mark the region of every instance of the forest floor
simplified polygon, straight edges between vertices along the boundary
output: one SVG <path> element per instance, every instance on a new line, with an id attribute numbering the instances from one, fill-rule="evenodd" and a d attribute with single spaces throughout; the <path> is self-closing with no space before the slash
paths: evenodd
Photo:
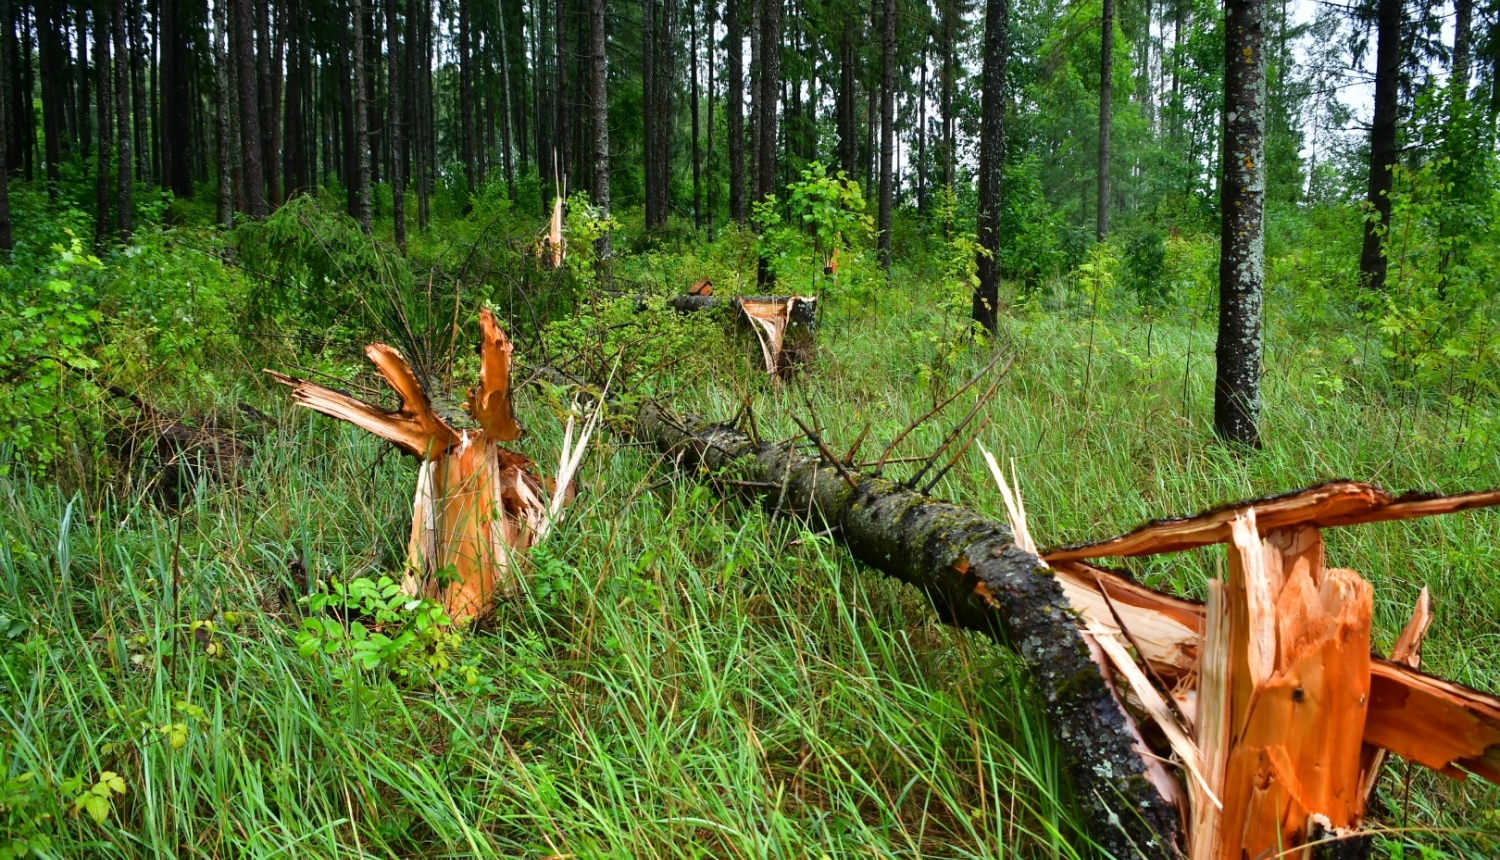
<path id="1" fill-rule="evenodd" d="M 272 421 L 254 429 L 254 456 L 228 481 L 201 481 L 174 507 L 135 487 L 89 497 L 17 470 L 1 478 L 0 596 L 12 617 L 0 627 L 0 699 L 10 774 L 34 770 L 84 794 L 109 770 L 124 778 L 124 794 L 109 790 L 105 823 L 65 812 L 50 824 L 53 856 L 352 857 L 1089 857 L 1025 670 L 989 641 L 940 626 L 920 594 L 858 565 L 817 529 L 720 496 L 625 438 L 602 435 L 584 464 L 579 495 L 561 527 L 530 558 L 525 596 L 502 603 L 488 624 L 418 652 L 383 654 L 376 670 L 357 669 L 354 645 L 327 631 L 302 639 L 304 582 L 397 574 L 406 547 L 416 466 L 364 432 L 293 407 L 246 366 L 240 392 Z M 1213 319 L 1193 313 L 1155 321 L 1060 297 L 1005 316 L 1000 341 L 1018 360 L 984 415 L 979 442 L 1016 465 L 1034 534 L 1041 545 L 1108 536 L 1147 520 L 1347 476 L 1398 489 L 1462 490 L 1500 486 L 1500 453 L 1466 440 L 1447 400 L 1418 398 L 1347 370 L 1370 345 L 1354 338 L 1352 357 L 1272 313 L 1268 323 L 1264 451 L 1237 457 L 1211 439 Z M 723 333 L 704 338 L 699 360 L 675 364 L 639 386 L 685 410 L 729 421 L 749 398 L 763 438 L 790 438 L 810 409 L 837 451 L 871 423 L 870 460 L 897 431 L 989 361 L 990 347 L 957 342 L 935 359 L 946 323 L 926 275 L 904 271 L 876 303 L 828 301 L 811 369 L 785 387 L 765 381 L 752 343 Z M 1431 588 L 1436 616 L 1424 654 L 1430 671 L 1488 691 L 1500 689 L 1500 511 L 1329 531 L 1329 561 L 1358 570 L 1375 585 L 1377 647 L 1388 649 L 1423 585 Z M 1372 818 L 1384 857 L 1493 857 L 1500 852 L 1500 789 L 1475 779 L 1460 783 L 1395 760 L 1384 772 Z M 519 393 L 525 452 L 548 470 L 562 435 L 556 400 L 531 386 Z M 1197 597 L 1221 562 L 1209 550 L 1142 563 L 1135 572 L 1154 585 Z M 1001 499 L 973 448 L 932 493 L 1003 518 Z M 957 418 L 926 423 L 894 456 L 928 453 Z M 434 673 L 435 651 L 453 664 Z"/>

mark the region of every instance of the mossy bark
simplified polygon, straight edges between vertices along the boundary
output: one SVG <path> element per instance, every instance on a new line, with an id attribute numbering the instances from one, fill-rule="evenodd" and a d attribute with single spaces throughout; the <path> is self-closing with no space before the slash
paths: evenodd
<path id="1" fill-rule="evenodd" d="M 746 484 L 754 482 L 762 503 L 774 512 L 813 514 L 832 526 L 857 559 L 922 590 L 945 622 L 982 632 L 1016 651 L 1028 666 L 1044 700 L 1091 838 L 1116 858 L 1178 857 L 1179 815 L 1148 780 L 1126 719 L 1090 655 L 1075 614 L 1053 575 L 1036 556 L 1015 547 L 1009 527 L 959 507 L 935 500 L 887 480 L 840 470 L 828 462 L 801 456 L 792 448 L 755 442 L 735 429 L 690 416 L 680 418 L 649 402 L 637 414 L 635 435 L 671 455 L 683 469 L 730 470 Z"/>

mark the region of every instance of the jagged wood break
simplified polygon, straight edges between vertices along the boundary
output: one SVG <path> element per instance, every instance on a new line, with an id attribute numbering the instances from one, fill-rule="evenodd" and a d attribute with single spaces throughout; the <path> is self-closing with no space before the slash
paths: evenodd
<path id="1" fill-rule="evenodd" d="M 670 454 L 679 466 L 732 471 L 749 480 L 728 484 L 778 510 L 820 516 L 861 561 L 923 589 L 946 622 L 987 632 L 1016 649 L 1035 674 L 1093 839 L 1117 857 L 1190 857 L 1194 860 L 1240 860 L 1263 857 L 1368 857 L 1371 842 L 1359 834 L 1369 794 L 1386 751 L 1460 779 L 1468 772 L 1500 784 L 1500 698 L 1423 674 L 1416 668 L 1430 612 L 1425 592 L 1389 660 L 1370 655 L 1372 588 L 1356 571 L 1327 568 L 1320 529 L 1441 514 L 1500 504 L 1500 491 L 1449 496 L 1392 495 L 1367 484 L 1343 481 L 1149 525 L 1109 541 L 1032 554 L 1017 546 L 1012 528 L 852 469 L 750 439 L 735 429 L 643 405 L 634 432 Z M 1166 595 L 1089 560 L 1180 551 L 1217 543 L 1227 545 L 1228 577 L 1211 583 L 1206 604 Z"/>
<path id="2" fill-rule="evenodd" d="M 415 495 L 405 591 L 413 596 L 424 595 L 440 600 L 456 622 L 486 614 L 496 597 L 516 588 L 515 556 L 534 546 L 546 520 L 548 493 L 531 460 L 498 444 L 517 441 L 523 432 L 513 413 L 510 391 L 511 344 L 488 309 L 480 311 L 481 365 L 479 385 L 470 390 L 465 408 L 443 400 L 394 348 L 376 342 L 365 351 L 400 400 L 398 409 L 387 410 L 314 383 L 267 370 L 273 379 L 291 388 L 295 403 L 366 429 L 422 460 Z"/>

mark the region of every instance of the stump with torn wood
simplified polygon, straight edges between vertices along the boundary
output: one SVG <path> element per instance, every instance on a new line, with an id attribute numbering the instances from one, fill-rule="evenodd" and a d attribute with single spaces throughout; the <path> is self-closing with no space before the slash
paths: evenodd
<path id="1" fill-rule="evenodd" d="M 571 420 L 557 480 L 542 480 L 532 460 L 499 444 L 518 441 L 524 432 L 514 416 L 510 390 L 512 345 L 487 308 L 478 317 L 482 339 L 480 378 L 463 407 L 444 399 L 432 381 L 422 378 L 395 348 L 379 343 L 369 345 L 365 352 L 401 401 L 397 410 L 387 410 L 325 387 L 267 369 L 266 373 L 291 389 L 295 402 L 320 413 L 349 422 L 395 444 L 399 449 L 420 458 L 403 592 L 438 599 L 451 619 L 462 621 L 486 615 L 496 599 L 517 589 L 517 558 L 539 542 L 571 496 L 571 478 L 598 418 L 597 412 L 574 447 Z"/>
<path id="2" fill-rule="evenodd" d="M 791 446 L 759 442 L 730 427 L 645 404 L 636 418 L 635 435 L 670 454 L 675 464 L 711 475 L 736 474 L 733 491 L 758 495 L 775 513 L 812 512 L 861 560 L 924 591 L 944 621 L 987 633 L 1015 649 L 1033 672 L 1092 839 L 1116 857 L 1252 860 L 1274 857 L 1367 858 L 1372 843 L 1361 831 L 1367 801 L 1387 751 L 1459 779 L 1469 773 L 1500 784 L 1500 698 L 1426 675 L 1417 668 L 1430 610 L 1425 590 L 1390 659 L 1370 655 L 1372 588 L 1357 572 L 1326 566 L 1321 529 L 1441 514 L 1500 504 L 1500 490 L 1454 496 L 1392 495 L 1368 484 L 1340 481 L 1283 496 L 1244 502 L 1197 516 L 1154 523 L 1110 541 L 1037 553 L 1017 497 L 1005 525 L 824 457 L 803 457 Z M 1091 560 L 1180 551 L 1224 543 L 1229 575 L 1211 583 L 1206 604 L 1152 590 Z M 1010 494 L 1000 470 L 989 458 L 1004 495 Z"/>
<path id="3" fill-rule="evenodd" d="M 775 377 L 788 375 L 808 362 L 814 354 L 817 311 L 817 296 L 743 296 L 725 300 L 712 295 L 712 283 L 706 280 L 697 283 L 689 293 L 669 299 L 667 305 L 681 312 L 712 310 L 726 305 L 736 309 L 738 318 L 749 325 L 757 339 L 768 375 Z"/>

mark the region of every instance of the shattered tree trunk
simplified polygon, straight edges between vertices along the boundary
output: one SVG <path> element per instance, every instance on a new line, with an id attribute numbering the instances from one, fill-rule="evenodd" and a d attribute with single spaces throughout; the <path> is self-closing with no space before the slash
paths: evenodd
<path id="1" fill-rule="evenodd" d="M 923 590 L 945 622 L 984 632 L 1017 650 L 1032 671 L 1045 701 L 1092 838 L 1117 857 L 1190 857 L 1194 860 L 1241 860 L 1266 856 L 1367 858 L 1372 843 L 1360 834 L 1367 799 L 1387 750 L 1458 779 L 1469 773 L 1500 784 L 1500 698 L 1417 672 L 1421 639 L 1431 616 L 1425 593 L 1389 661 L 1370 655 L 1371 587 L 1355 571 L 1326 568 L 1320 529 L 1441 514 L 1500 504 L 1500 491 L 1446 497 L 1390 495 L 1365 483 L 1339 482 L 1147 526 L 1112 540 L 1033 554 L 1017 547 L 1011 528 L 885 480 L 751 439 L 731 427 L 682 418 L 648 402 L 638 413 L 635 434 L 692 468 L 729 469 L 773 511 L 821 516 L 861 561 Z M 1225 543 L 1230 576 L 1211 583 L 1207 605 L 1157 592 L 1088 560 L 1180 551 Z M 1167 736 L 1166 748 L 1150 749 L 1137 727 L 1152 722 Z M 1163 763 L 1183 770 L 1182 783 Z"/>
<path id="2" fill-rule="evenodd" d="M 512 346 L 488 309 L 480 312 L 481 348 L 480 381 L 463 408 L 442 400 L 432 384 L 421 379 L 398 351 L 384 344 L 371 344 L 365 351 L 400 400 L 399 409 L 386 410 L 325 387 L 268 370 L 274 380 L 290 387 L 298 404 L 365 429 L 422 460 L 415 494 L 405 593 L 439 599 L 450 618 L 459 621 L 484 615 L 495 599 L 516 589 L 515 556 L 535 545 L 547 528 L 549 492 L 529 459 L 497 444 L 519 440 L 523 432 L 513 415 L 509 386 Z"/>
<path id="3" fill-rule="evenodd" d="M 804 364 L 812 357 L 815 346 L 817 296 L 743 296 L 726 299 L 712 296 L 712 282 L 700 281 L 690 293 L 668 299 L 667 305 L 681 312 L 711 311 L 728 306 L 739 311 L 738 317 L 750 324 L 760 345 L 767 372 L 771 375 L 785 374 Z"/>
<path id="4" fill-rule="evenodd" d="M 1093 839 L 1116 857 L 1173 857 L 1179 840 L 1178 813 L 1171 798 L 1163 796 L 1165 770 L 1143 754 L 1144 743 L 1100 672 L 1077 625 L 1070 603 L 1057 581 L 1037 557 L 1016 547 L 1008 527 L 952 505 L 938 502 L 887 480 L 844 472 L 829 463 L 797 455 L 794 449 L 756 443 L 735 429 L 690 417 L 679 419 L 651 403 L 638 412 L 635 435 L 690 465 L 715 470 L 733 465 L 737 478 L 762 483 L 765 503 L 776 511 L 818 514 L 838 531 L 856 558 L 925 592 L 945 622 L 982 632 L 1015 649 L 1030 668 L 1046 706 Z"/>

